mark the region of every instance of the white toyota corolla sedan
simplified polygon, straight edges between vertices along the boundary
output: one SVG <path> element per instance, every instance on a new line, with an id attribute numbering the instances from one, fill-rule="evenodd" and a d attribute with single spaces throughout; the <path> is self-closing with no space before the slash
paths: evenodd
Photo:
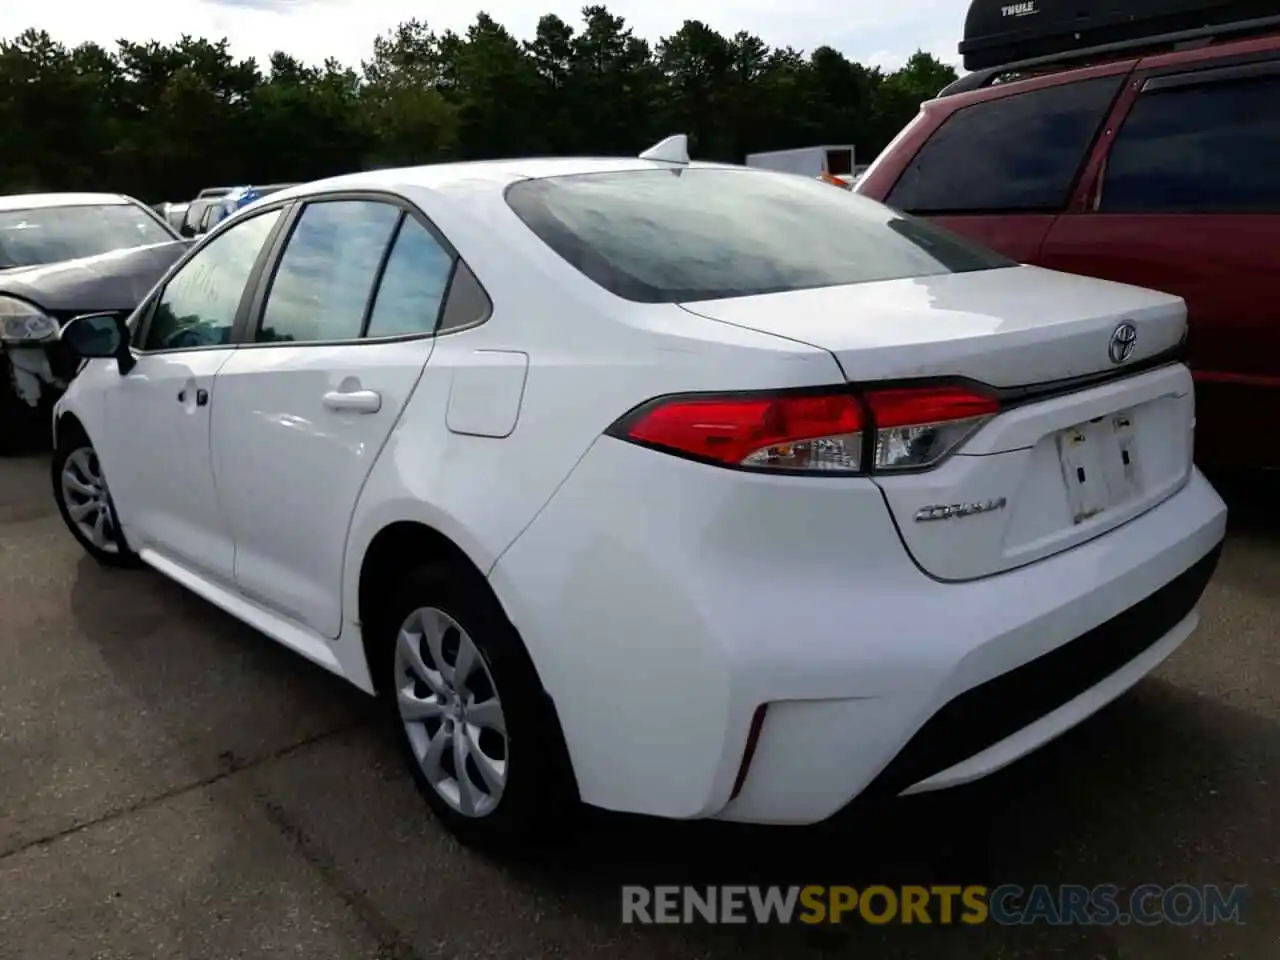
<path id="1" fill-rule="evenodd" d="M 1193 383 L 1184 363 L 1185 304 L 1165 294 L 1015 264 L 925 223 L 809 178 L 688 161 L 677 137 L 637 159 L 551 159 L 453 164 L 355 174 L 285 190 L 237 213 L 187 253 L 126 323 L 90 316 L 70 324 L 63 338 L 87 363 L 55 410 L 54 493 L 71 532 L 102 563 L 145 563 L 363 690 L 386 698 L 415 778 L 441 820 L 467 841 L 501 846 L 539 835 L 577 803 L 667 817 L 797 824 L 823 821 L 861 799 L 951 787 L 993 772 L 1059 735 L 1135 684 L 1190 636 L 1225 533 L 1226 507 L 1192 463 Z"/>

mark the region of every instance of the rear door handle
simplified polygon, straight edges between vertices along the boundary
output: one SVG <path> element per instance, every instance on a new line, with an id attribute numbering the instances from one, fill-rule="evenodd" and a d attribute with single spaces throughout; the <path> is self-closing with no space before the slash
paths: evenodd
<path id="1" fill-rule="evenodd" d="M 377 413 L 381 407 L 382 399 L 379 393 L 372 390 L 362 389 L 351 391 L 331 391 L 324 394 L 323 399 L 324 406 L 330 410 L 352 412 L 367 414 Z"/>

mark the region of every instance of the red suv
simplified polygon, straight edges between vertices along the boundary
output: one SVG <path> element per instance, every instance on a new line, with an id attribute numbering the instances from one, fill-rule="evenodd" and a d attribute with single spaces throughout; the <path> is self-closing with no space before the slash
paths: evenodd
<path id="1" fill-rule="evenodd" d="M 1184 297 L 1190 316 L 1189 358 L 1197 383 L 1197 459 L 1215 466 L 1280 467 L 1280 444 L 1267 439 L 1280 423 L 1280 4 L 1164 0 L 1151 16 L 1134 8 L 1157 4 L 1107 2 L 1070 4 L 1070 12 L 1040 11 L 1037 2 L 974 0 L 960 49 L 971 72 L 944 90 L 892 141 L 855 188 L 902 211 L 929 218 L 1022 262 L 1164 290 Z"/>

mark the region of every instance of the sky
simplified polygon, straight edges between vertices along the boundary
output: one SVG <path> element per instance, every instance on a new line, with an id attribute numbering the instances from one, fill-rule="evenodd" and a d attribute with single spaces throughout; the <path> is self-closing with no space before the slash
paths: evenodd
<path id="1" fill-rule="evenodd" d="M 437 30 L 464 30 L 482 10 L 522 39 L 531 38 L 540 15 L 553 12 L 575 26 L 586 0 L 434 0 L 117 0 L 99 5 L 80 0 L 0 0 L 0 38 L 11 38 L 30 26 L 46 30 L 57 40 L 70 45 L 93 40 L 110 48 L 116 39 L 173 41 L 184 33 L 211 38 L 228 37 L 235 55 L 257 57 L 262 63 L 277 48 L 308 62 L 319 63 L 329 56 L 353 67 L 369 55 L 374 37 L 415 16 Z M 605 4 L 613 14 L 624 17 L 637 34 L 653 42 L 674 32 L 685 19 L 699 19 L 726 35 L 747 29 L 772 46 L 792 46 L 807 51 L 824 43 L 865 64 L 895 70 L 918 48 L 958 66 L 957 49 L 969 0 L 892 0 L 886 3 L 852 0 L 614 0 Z"/>

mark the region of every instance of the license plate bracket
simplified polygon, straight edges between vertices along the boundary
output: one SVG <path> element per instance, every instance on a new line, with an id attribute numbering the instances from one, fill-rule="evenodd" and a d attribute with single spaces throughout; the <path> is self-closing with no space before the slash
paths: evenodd
<path id="1" fill-rule="evenodd" d="M 1078 525 L 1136 496 L 1142 488 L 1141 470 L 1135 438 L 1134 415 L 1128 411 L 1122 411 L 1071 427 L 1058 433 L 1057 444 L 1073 524 Z"/>

